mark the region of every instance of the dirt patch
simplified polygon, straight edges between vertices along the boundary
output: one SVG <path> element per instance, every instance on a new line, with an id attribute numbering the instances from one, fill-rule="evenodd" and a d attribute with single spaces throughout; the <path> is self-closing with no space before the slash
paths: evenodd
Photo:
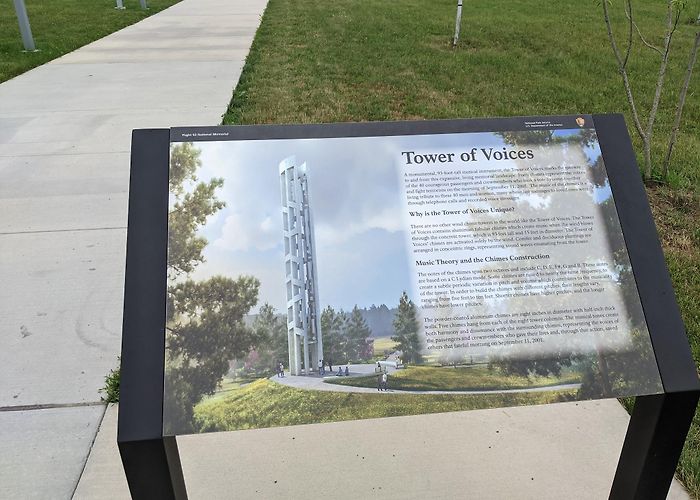
<path id="1" fill-rule="evenodd" d="M 678 252 L 682 257 L 691 258 L 700 252 L 700 196 L 690 191 L 676 190 L 663 186 L 653 186 L 647 188 L 647 193 L 661 241 L 665 251 Z"/>

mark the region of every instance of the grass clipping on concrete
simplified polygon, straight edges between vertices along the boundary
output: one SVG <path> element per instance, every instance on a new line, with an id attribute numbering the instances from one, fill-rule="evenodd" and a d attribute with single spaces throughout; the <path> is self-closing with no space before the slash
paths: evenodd
<path id="1" fill-rule="evenodd" d="M 571 399 L 575 391 L 551 391 L 540 393 L 517 393 L 488 395 L 432 394 L 381 394 L 303 390 L 287 386 L 265 379 L 260 379 L 239 389 L 230 392 L 225 399 L 206 400 L 195 407 L 195 420 L 201 432 L 223 431 L 375 418 L 512 406 L 551 403 Z"/>

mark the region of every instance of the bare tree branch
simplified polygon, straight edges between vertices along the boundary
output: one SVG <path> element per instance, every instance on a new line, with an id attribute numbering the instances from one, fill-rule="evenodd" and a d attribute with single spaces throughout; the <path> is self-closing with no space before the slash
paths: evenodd
<path id="1" fill-rule="evenodd" d="M 680 126 L 681 118 L 694 66 L 697 59 L 697 54 L 700 47 L 700 30 L 695 35 L 694 45 L 691 50 L 684 82 L 680 92 L 679 99 L 676 110 L 676 114 L 666 155 L 663 166 L 663 175 L 665 179 L 668 175 L 672 152 Z"/>
<path id="2" fill-rule="evenodd" d="M 603 12 L 604 16 L 604 20 L 606 24 L 607 33 L 616 59 L 618 63 L 618 68 L 624 68 L 623 62 L 613 34 L 610 20 L 608 10 L 608 0 L 602 0 Z"/>
<path id="3" fill-rule="evenodd" d="M 625 13 L 632 26 L 634 27 L 640 39 L 645 46 L 655 51 L 660 55 L 663 56 L 661 49 L 647 42 L 637 24 L 633 21 L 631 13 L 631 8 L 630 6 L 629 11 L 626 9 Z"/>
<path id="4" fill-rule="evenodd" d="M 627 99 L 631 109 L 634 124 L 638 134 L 644 143 L 647 143 L 646 135 L 640 121 L 626 69 L 615 40 L 608 11 L 608 0 L 602 0 L 603 14 L 609 40 L 618 65 L 618 70 L 622 77 Z"/>
<path id="5" fill-rule="evenodd" d="M 674 0 L 668 0 L 667 15 L 667 24 L 664 42 L 664 50 L 659 69 L 655 91 L 651 109 L 649 113 L 645 135 L 646 139 L 644 146 L 644 150 L 646 166 L 646 177 L 650 178 L 652 173 L 651 154 L 650 150 L 653 128 L 663 87 L 664 81 L 666 75 L 668 59 L 673 35 L 677 27 L 678 21 L 680 17 L 680 9 L 677 10 L 674 20 Z"/>
<path id="6" fill-rule="evenodd" d="M 628 40 L 626 53 L 622 67 L 626 68 L 631 52 L 633 39 L 633 30 L 632 11 L 632 7 L 631 0 L 627 0 L 625 7 L 625 14 L 629 22 Z"/>

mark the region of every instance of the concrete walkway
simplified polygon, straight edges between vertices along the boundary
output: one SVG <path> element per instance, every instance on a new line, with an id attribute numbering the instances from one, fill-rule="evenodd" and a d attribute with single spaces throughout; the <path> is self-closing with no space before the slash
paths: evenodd
<path id="1" fill-rule="evenodd" d="M 120 342 L 131 129 L 136 128 L 218 124 L 228 104 L 267 0 L 184 0 L 173 7 L 0 85 L 0 337 L 0 498 L 71 498 L 104 411 L 98 392 L 106 373 L 117 364 Z"/>
<path id="2" fill-rule="evenodd" d="M 269 380 L 288 386 L 306 390 L 314 390 L 335 392 L 377 393 L 378 389 L 336 384 L 332 382 L 337 379 L 344 380 L 345 376 L 330 375 L 322 376 L 315 375 L 307 376 L 293 376 L 286 373 L 284 377 L 271 376 Z M 391 374 L 395 372 L 396 368 L 388 368 L 389 382 L 389 389 L 385 394 L 482 394 L 540 392 L 563 390 L 577 390 L 581 385 L 577 383 L 571 384 L 563 384 L 552 386 L 502 390 L 482 390 L 460 391 L 434 390 L 419 391 L 415 390 L 400 390 L 391 388 Z M 375 374 L 375 364 L 352 364 L 347 366 L 349 371 L 348 378 L 357 377 L 363 377 Z"/>
<path id="3" fill-rule="evenodd" d="M 388 418 L 185 436 L 177 437 L 189 499 L 301 499 L 318 496 L 335 500 L 378 499 L 446 499 L 591 500 L 608 498 L 629 417 L 616 399 Z M 129 492 L 116 448 L 116 407 L 109 407 L 74 499 L 129 499 Z M 688 500 L 689 496 L 675 479 L 667 498 L 675 500 Z M 323 493 L 316 495 L 318 488 L 310 492 L 309 477 L 323 477 Z"/>

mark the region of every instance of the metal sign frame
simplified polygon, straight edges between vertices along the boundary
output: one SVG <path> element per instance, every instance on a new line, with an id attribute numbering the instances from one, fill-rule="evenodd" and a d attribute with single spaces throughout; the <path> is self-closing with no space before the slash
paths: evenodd
<path id="1" fill-rule="evenodd" d="M 132 138 L 131 169 L 123 327 L 121 383 L 118 429 L 118 443 L 132 498 L 188 498 L 175 436 L 163 436 L 163 382 L 165 351 L 165 332 L 169 147 L 171 134 L 177 134 L 178 129 L 134 130 Z M 700 396 L 700 383 L 640 175 L 623 115 L 593 115 L 594 122 L 643 308 L 664 390 L 662 394 L 637 397 L 610 494 L 612 499 L 664 499 L 667 493 Z M 503 126 L 504 119 L 477 119 L 410 122 L 387 122 L 314 125 L 228 127 L 230 138 L 241 140 L 407 135 L 485 131 Z"/>

